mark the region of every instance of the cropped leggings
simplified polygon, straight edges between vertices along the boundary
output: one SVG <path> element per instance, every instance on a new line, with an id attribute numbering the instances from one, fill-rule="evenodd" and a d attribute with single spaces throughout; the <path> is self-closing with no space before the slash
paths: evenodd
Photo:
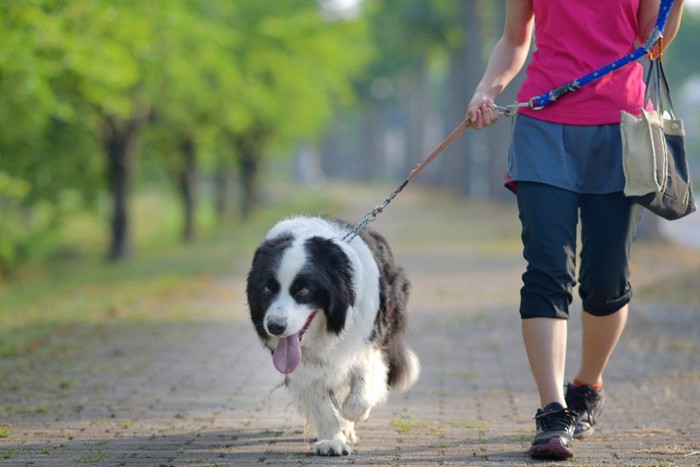
<path id="1" fill-rule="evenodd" d="M 528 182 L 517 182 L 517 196 L 519 215 L 522 225 L 522 239 L 527 267 L 522 279 L 520 314 L 523 319 L 542 317 L 567 319 L 572 301 L 572 291 L 576 281 L 577 223 L 580 215 L 581 225 L 581 247 L 578 283 L 584 311 L 597 316 L 611 315 L 627 304 L 631 298 L 631 287 L 629 281 L 629 254 L 642 208 L 624 196 L 622 192 L 606 194 L 582 194 L 544 184 Z"/>

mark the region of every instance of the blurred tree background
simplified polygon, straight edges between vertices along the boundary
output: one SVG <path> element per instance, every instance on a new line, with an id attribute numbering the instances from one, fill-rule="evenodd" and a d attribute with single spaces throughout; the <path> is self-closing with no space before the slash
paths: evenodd
<path id="1" fill-rule="evenodd" d="M 66 248 L 57 232 L 72 231 L 84 243 L 104 241 L 100 248 L 111 262 L 129 257 L 134 242 L 133 201 L 137 193 L 154 193 L 157 205 L 163 196 L 178 199 L 178 221 L 150 228 L 175 230 L 183 241 L 192 240 L 198 232 L 220 222 L 244 223 L 264 199 L 265 184 L 285 176 L 303 184 L 318 184 L 330 179 L 397 182 L 403 178 L 463 118 L 466 105 L 502 27 L 504 0 L 366 0 L 357 2 L 338 0 L 186 0 L 162 1 L 122 0 L 3 0 L 0 4 L 0 280 L 8 280 L 25 263 L 53 258 Z M 499 199 L 507 196 L 501 185 L 511 124 L 503 118 L 494 128 L 459 140 L 421 176 L 419 182 L 452 189 L 466 197 Z M 688 9 L 680 35 L 666 57 L 681 113 L 692 128 L 698 128 L 698 50 L 695 44 L 700 26 L 698 11 Z M 498 101 L 503 105 L 514 101 L 516 83 Z M 104 226 L 105 236 L 88 234 L 90 224 Z M 697 154 L 698 142 L 691 139 L 692 153 Z M 70 254 L 81 256 L 80 244 Z"/>

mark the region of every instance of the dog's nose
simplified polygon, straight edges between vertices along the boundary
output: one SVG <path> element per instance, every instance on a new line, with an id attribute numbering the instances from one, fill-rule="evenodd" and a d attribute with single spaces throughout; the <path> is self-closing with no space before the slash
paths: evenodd
<path id="1" fill-rule="evenodd" d="M 286 329 L 287 324 L 285 319 L 270 319 L 267 323 L 267 328 L 269 332 L 273 335 L 278 336 L 284 333 Z"/>

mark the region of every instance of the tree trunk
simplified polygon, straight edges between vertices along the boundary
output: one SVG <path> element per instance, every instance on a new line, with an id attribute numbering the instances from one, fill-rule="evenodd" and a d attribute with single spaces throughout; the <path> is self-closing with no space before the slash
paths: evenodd
<path id="1" fill-rule="evenodd" d="M 235 185 L 232 166 L 229 161 L 221 161 L 218 166 L 214 180 L 215 200 L 215 208 L 219 222 L 223 222 L 234 217 L 235 213 L 235 209 L 233 205 Z"/>
<path id="2" fill-rule="evenodd" d="M 112 199 L 113 208 L 111 222 L 111 236 L 108 254 L 108 261 L 118 261 L 129 255 L 131 246 L 128 198 L 133 171 L 139 147 L 139 140 L 140 132 L 146 121 L 148 113 L 146 109 L 138 108 L 133 117 L 125 121 L 119 121 L 111 117 L 106 117 L 102 126 L 100 138 L 107 158 L 107 176 L 109 193 Z"/>
<path id="3" fill-rule="evenodd" d="M 237 157 L 241 190 L 240 208 L 243 219 L 247 219 L 258 204 L 259 200 L 258 174 L 262 159 L 264 142 L 266 138 L 266 132 L 261 128 L 256 127 L 241 135 L 234 135 L 233 140 L 234 146 L 237 150 Z"/>
<path id="4" fill-rule="evenodd" d="M 180 153 L 182 157 L 182 166 L 178 175 L 179 189 L 182 203 L 183 213 L 183 220 L 182 241 L 189 242 L 193 240 L 195 235 L 195 223 L 194 219 L 195 211 L 196 157 L 195 143 L 190 137 L 182 142 L 180 149 Z"/>
<path id="5" fill-rule="evenodd" d="M 410 76 L 408 94 L 405 99 L 408 105 L 407 114 L 408 120 L 407 124 L 406 145 L 406 157 L 404 169 L 404 173 L 409 174 L 425 157 L 425 142 L 426 120 L 429 113 L 429 103 L 427 77 L 427 69 L 426 60 L 422 59 Z"/>
<path id="6" fill-rule="evenodd" d="M 463 82 L 468 92 L 467 98 L 463 100 L 462 118 L 466 112 L 466 108 L 473 93 L 481 78 L 485 65 L 483 58 L 483 24 L 477 2 L 463 2 L 462 21 L 464 31 L 468 32 L 465 48 L 465 58 L 468 64 L 466 68 L 466 75 Z M 489 156 L 487 141 L 487 135 L 483 132 L 469 132 L 466 142 L 468 147 L 469 165 L 465 180 L 466 185 L 462 191 L 463 195 L 479 198 L 484 198 L 488 196 L 488 172 Z"/>
<path id="7" fill-rule="evenodd" d="M 258 203 L 258 194 L 257 177 L 259 166 L 259 156 L 255 148 L 245 145 L 239 156 L 239 176 L 242 194 L 240 207 L 242 218 L 247 220 Z"/>
<path id="8" fill-rule="evenodd" d="M 445 126 L 442 137 L 446 136 L 460 122 L 464 119 L 469 96 L 473 89 L 468 89 L 465 80 L 467 63 L 465 48 L 461 47 L 451 54 L 447 88 L 447 102 Z M 471 136 L 472 130 L 468 131 L 451 144 L 440 157 L 440 184 L 457 190 L 465 189 L 466 179 L 466 174 L 471 168 L 468 150 L 467 138 Z"/>
<path id="9" fill-rule="evenodd" d="M 465 117 L 467 106 L 483 72 L 484 66 L 482 56 L 482 31 L 477 2 L 459 2 L 459 13 L 463 30 L 468 32 L 464 44 L 452 53 L 448 88 L 448 101 L 446 134 L 459 124 Z M 456 188 L 464 196 L 484 196 L 486 190 L 486 161 L 485 136 L 480 132 L 469 130 L 464 135 L 453 143 L 445 152 L 441 178 L 446 185 Z"/>
<path id="10" fill-rule="evenodd" d="M 385 152 L 384 137 L 386 129 L 383 124 L 381 112 L 379 108 L 374 106 L 365 113 L 365 117 L 362 123 L 362 133 L 357 137 L 359 153 L 360 166 L 356 168 L 357 172 L 353 175 L 363 181 L 373 180 L 381 177 L 384 173 Z"/>

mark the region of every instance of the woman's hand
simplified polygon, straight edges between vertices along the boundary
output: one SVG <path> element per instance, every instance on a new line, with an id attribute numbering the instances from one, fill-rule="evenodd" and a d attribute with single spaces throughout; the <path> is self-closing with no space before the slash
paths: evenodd
<path id="1" fill-rule="evenodd" d="M 466 114 L 466 119 L 474 129 L 480 130 L 486 127 L 490 126 L 498 120 L 498 114 L 493 99 L 482 93 L 477 92 L 473 97 L 468 106 Z"/>
<path id="2" fill-rule="evenodd" d="M 532 0 L 508 0 L 506 4 L 505 21 L 503 33 L 491 54 L 485 71 L 467 108 L 466 119 L 474 129 L 480 130 L 491 125 L 498 120 L 494 99 L 500 95 L 503 90 L 511 81 L 523 66 L 527 58 L 534 24 L 534 13 Z"/>

